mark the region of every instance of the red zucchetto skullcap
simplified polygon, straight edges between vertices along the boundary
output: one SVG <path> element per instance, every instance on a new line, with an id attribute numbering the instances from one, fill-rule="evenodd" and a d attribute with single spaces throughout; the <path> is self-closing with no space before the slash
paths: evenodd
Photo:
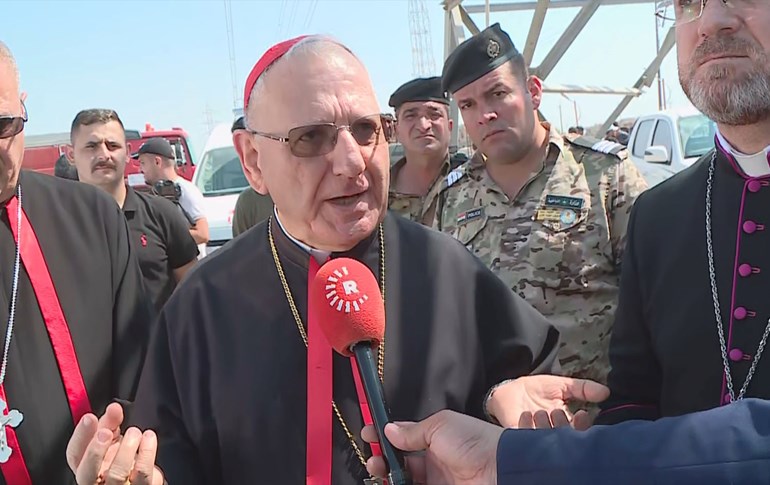
<path id="1" fill-rule="evenodd" d="M 276 44 L 267 50 L 254 66 L 247 78 L 244 93 L 244 112 L 247 110 L 250 96 L 255 84 L 261 75 L 271 64 L 284 55 L 295 45 L 308 35 L 302 35 Z"/>

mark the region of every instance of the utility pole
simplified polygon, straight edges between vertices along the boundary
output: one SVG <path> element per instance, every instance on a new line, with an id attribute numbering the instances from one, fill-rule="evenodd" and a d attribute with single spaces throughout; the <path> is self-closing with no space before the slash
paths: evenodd
<path id="1" fill-rule="evenodd" d="M 660 37 L 659 30 L 665 21 L 663 13 L 667 7 L 666 8 L 667 2 L 664 0 L 655 4 L 655 14 L 654 12 L 655 25 L 656 55 L 658 55 L 660 51 Z M 657 80 L 658 102 L 658 110 L 661 111 L 666 109 L 666 103 L 664 97 L 664 92 L 663 81 L 661 77 L 661 71 L 659 66 L 656 74 Z"/>
<path id="2" fill-rule="evenodd" d="M 214 127 L 214 123 L 213 112 L 210 106 L 207 101 L 206 108 L 203 113 L 205 118 L 204 124 L 205 124 L 207 130 L 207 134 L 211 132 Z"/>
<path id="3" fill-rule="evenodd" d="M 578 108 L 576 101 L 572 100 L 573 105 L 575 118 L 575 125 L 578 126 L 580 125 L 579 117 L 579 113 Z"/>
<path id="4" fill-rule="evenodd" d="M 227 34 L 229 61 L 233 96 L 233 106 L 234 110 L 243 103 L 239 103 L 240 96 L 239 93 L 236 69 L 235 49 L 233 25 L 232 12 L 232 8 L 230 0 L 223 0 L 225 9 L 226 30 Z"/>
<path id="5" fill-rule="evenodd" d="M 426 6 L 426 0 L 409 0 L 408 6 L 409 10 L 409 23 L 412 45 L 413 73 L 414 77 L 432 76 L 436 74 L 435 65 L 432 48 L 429 18 Z"/>

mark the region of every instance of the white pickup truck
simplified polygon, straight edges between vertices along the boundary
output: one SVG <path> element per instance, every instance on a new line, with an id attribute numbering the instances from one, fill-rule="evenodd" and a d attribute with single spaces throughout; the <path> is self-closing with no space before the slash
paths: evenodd
<path id="1" fill-rule="evenodd" d="M 690 166 L 701 156 L 713 148 L 716 125 L 703 114 L 693 109 L 664 111 L 638 118 L 630 134 L 628 146 L 629 156 L 636 165 L 650 186 L 656 185 L 676 173 Z"/>

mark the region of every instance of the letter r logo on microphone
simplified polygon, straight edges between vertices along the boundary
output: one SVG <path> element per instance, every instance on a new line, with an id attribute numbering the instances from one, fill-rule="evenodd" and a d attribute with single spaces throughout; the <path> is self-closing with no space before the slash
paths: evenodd
<path id="1" fill-rule="evenodd" d="M 330 306 L 338 311 L 343 311 L 346 313 L 361 311 L 361 306 L 369 299 L 367 295 L 361 293 L 357 281 L 350 279 L 345 279 L 353 277 L 344 265 L 338 270 L 336 270 L 326 278 L 326 282 L 325 289 L 327 292 L 325 296 Z"/>
<path id="2" fill-rule="evenodd" d="M 346 295 L 350 295 L 354 293 L 358 294 L 357 283 L 352 280 L 342 281 L 343 288 L 345 292 Z"/>

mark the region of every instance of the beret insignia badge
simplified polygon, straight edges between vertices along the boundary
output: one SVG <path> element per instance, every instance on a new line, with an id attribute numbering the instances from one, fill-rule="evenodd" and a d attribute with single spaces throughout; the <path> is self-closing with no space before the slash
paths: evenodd
<path id="1" fill-rule="evenodd" d="M 497 57 L 500 53 L 500 46 L 498 42 L 492 39 L 490 39 L 487 46 L 487 50 L 486 50 L 489 57 L 493 59 Z"/>

